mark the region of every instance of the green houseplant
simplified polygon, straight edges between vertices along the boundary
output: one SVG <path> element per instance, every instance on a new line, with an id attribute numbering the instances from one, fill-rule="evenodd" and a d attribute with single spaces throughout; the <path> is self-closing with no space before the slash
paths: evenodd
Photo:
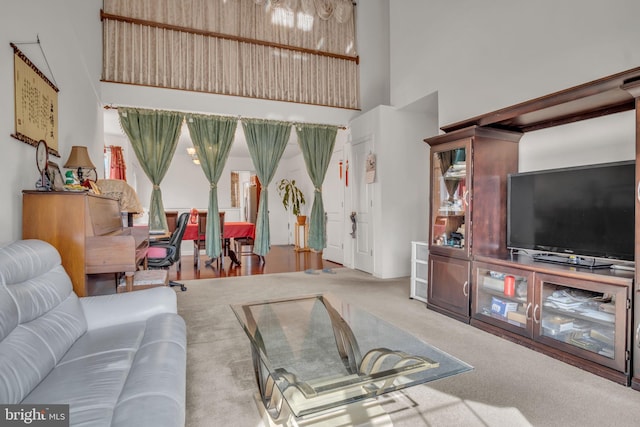
<path id="1" fill-rule="evenodd" d="M 304 224 L 306 221 L 306 216 L 301 215 L 301 207 L 305 205 L 305 198 L 303 192 L 295 185 L 295 180 L 281 179 L 277 185 L 277 189 L 282 201 L 285 211 L 291 209 L 291 211 L 297 218 L 299 224 Z"/>

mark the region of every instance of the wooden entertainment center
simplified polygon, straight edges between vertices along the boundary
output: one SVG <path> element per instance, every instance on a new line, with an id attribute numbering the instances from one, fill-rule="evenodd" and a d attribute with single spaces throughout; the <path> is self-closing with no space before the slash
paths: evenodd
<path id="1" fill-rule="evenodd" d="M 640 253 L 640 187 L 639 179 L 640 135 L 640 67 L 442 127 L 443 134 L 424 139 L 431 147 L 431 164 L 428 308 L 460 320 L 622 384 L 640 390 L 640 290 L 637 272 L 617 269 L 591 270 L 586 268 L 533 262 L 530 256 L 511 254 L 506 245 L 507 215 L 507 175 L 518 172 L 518 143 L 523 133 L 632 110 L 636 111 L 636 142 L 635 253 Z"/>

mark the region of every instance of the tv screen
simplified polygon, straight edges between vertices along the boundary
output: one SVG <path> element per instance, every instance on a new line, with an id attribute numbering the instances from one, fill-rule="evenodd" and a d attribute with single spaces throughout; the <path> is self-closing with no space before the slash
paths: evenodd
<path id="1" fill-rule="evenodd" d="M 507 244 L 509 248 L 526 249 L 573 255 L 634 261 L 635 210 L 635 161 L 627 161 L 597 165 L 514 174 L 508 176 L 508 215 Z"/>

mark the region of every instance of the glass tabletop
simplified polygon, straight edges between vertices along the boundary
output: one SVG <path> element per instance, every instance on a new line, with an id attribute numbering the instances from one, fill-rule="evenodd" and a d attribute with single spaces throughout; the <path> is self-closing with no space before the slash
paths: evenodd
<path id="1" fill-rule="evenodd" d="M 255 373 L 263 403 L 274 419 L 278 417 L 283 398 L 295 416 L 300 417 L 349 403 L 471 370 L 471 366 L 420 340 L 408 333 L 361 309 L 330 294 L 323 294 L 287 299 L 264 301 L 235 305 L 231 307 L 251 342 Z"/>

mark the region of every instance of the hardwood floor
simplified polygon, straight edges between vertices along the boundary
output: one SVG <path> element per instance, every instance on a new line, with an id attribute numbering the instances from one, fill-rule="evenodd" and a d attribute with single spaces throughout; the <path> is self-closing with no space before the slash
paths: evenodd
<path id="1" fill-rule="evenodd" d="M 230 257 L 225 257 L 223 267 L 219 268 L 214 260 L 208 267 L 205 262 L 209 258 L 203 253 L 201 254 L 200 271 L 195 268 L 193 255 L 182 255 L 181 271 L 178 272 L 175 265 L 169 269 L 169 279 L 174 281 L 223 277 L 228 277 L 302 271 L 309 269 L 316 269 L 343 267 L 342 265 L 330 261 L 322 260 L 322 253 L 310 252 L 295 252 L 293 245 L 274 245 L 265 258 L 265 262 L 260 262 L 258 256 L 245 254 L 240 257 L 241 266 L 234 264 L 232 268 Z"/>

